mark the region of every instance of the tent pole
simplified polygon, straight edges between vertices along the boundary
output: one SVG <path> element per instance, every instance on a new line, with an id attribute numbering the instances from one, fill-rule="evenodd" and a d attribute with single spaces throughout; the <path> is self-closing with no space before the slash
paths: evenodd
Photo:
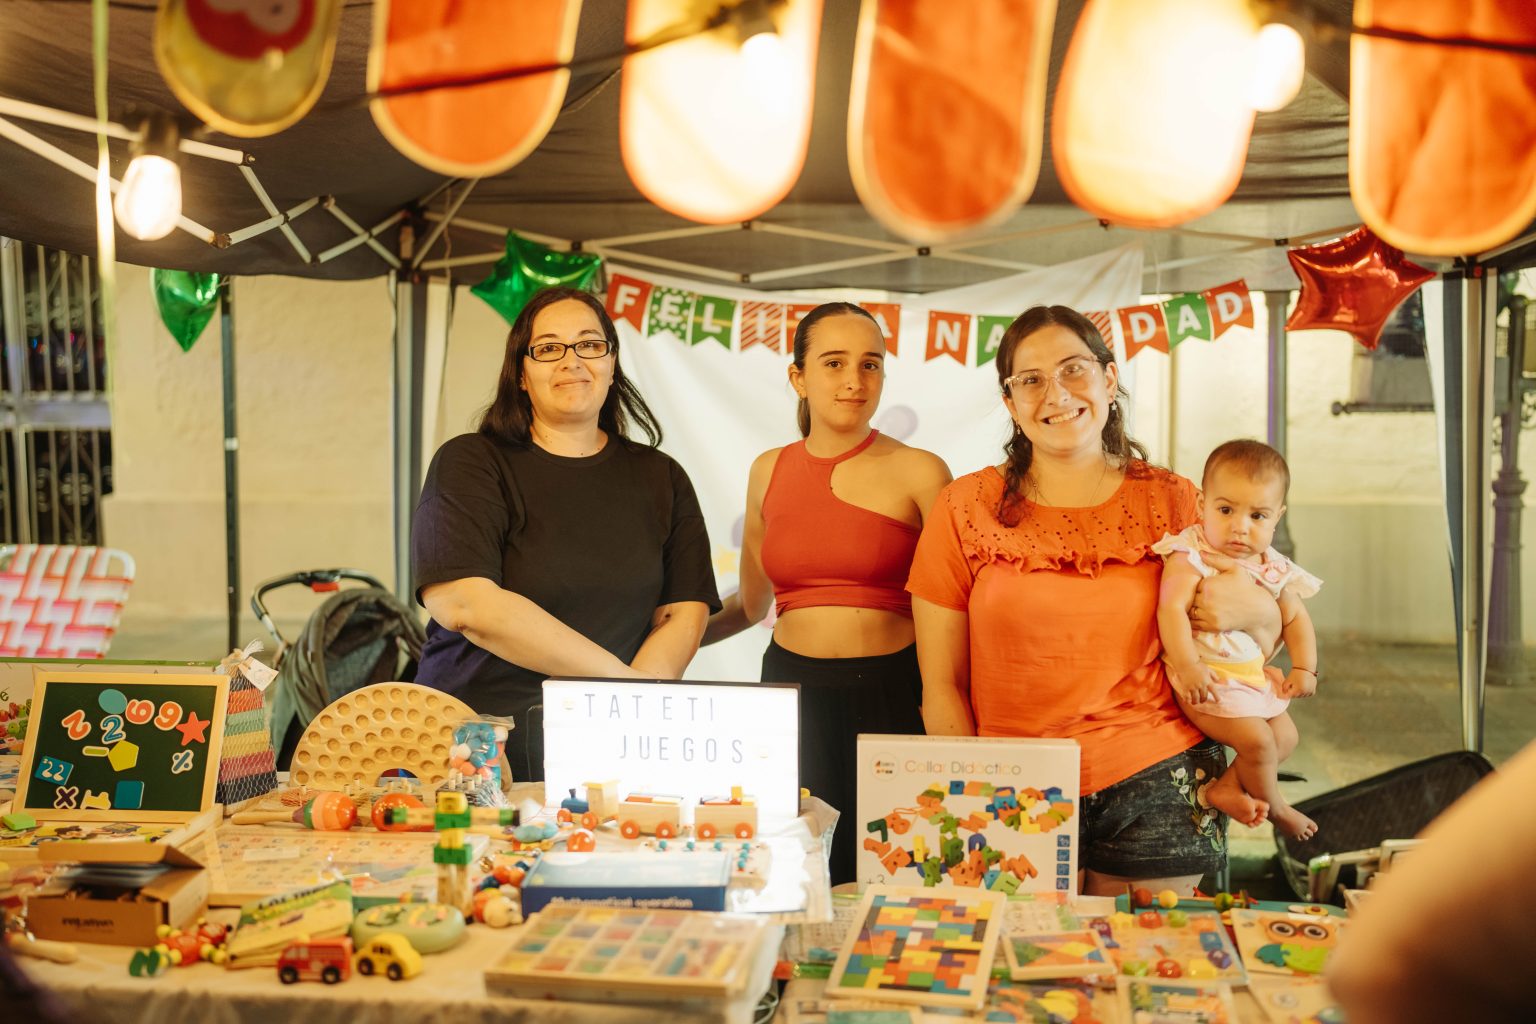
<path id="1" fill-rule="evenodd" d="M 1285 315 L 1290 299 L 1290 291 L 1265 291 L 1264 295 L 1266 306 L 1266 321 L 1268 348 L 1266 439 L 1268 444 L 1283 456 L 1287 453 L 1288 395 L 1288 343 L 1285 325 Z M 1275 548 L 1289 558 L 1294 556 L 1294 542 L 1289 529 L 1290 517 L 1281 517 L 1273 542 Z"/>
<path id="2" fill-rule="evenodd" d="M 1483 748 L 1485 679 L 1487 645 L 1486 612 L 1488 487 L 1491 475 L 1488 414 L 1491 404 L 1493 337 L 1495 327 L 1497 274 L 1475 265 L 1466 275 L 1461 384 L 1461 460 L 1462 464 L 1461 529 L 1459 542 L 1460 664 L 1462 734 L 1464 749 L 1481 752 Z"/>
<path id="3" fill-rule="evenodd" d="M 408 607 L 413 599 L 410 541 L 413 516 L 422 476 L 421 440 L 422 432 L 422 368 L 424 364 L 427 303 L 426 284 L 419 274 L 402 269 L 395 276 L 395 348 L 393 394 L 393 505 L 395 593 Z M 400 227 L 400 259 L 402 266 L 409 266 L 414 249 L 414 228 L 407 220 Z"/>
<path id="4" fill-rule="evenodd" d="M 0 309 L 5 320 L 0 333 L 5 339 L 4 354 L 9 376 L 9 405 L 12 410 L 21 404 L 26 378 L 26 359 L 28 348 L 25 327 L 25 289 L 22 242 L 7 238 L 0 238 Z M 27 433 L 16 428 L 12 433 L 14 476 L 20 497 L 13 497 L 15 518 L 14 533 L 9 536 L 18 543 L 32 543 L 31 517 L 22 503 L 31 501 L 31 472 Z"/>
<path id="5" fill-rule="evenodd" d="M 225 526 L 226 530 L 227 650 L 240 650 L 239 631 L 241 608 L 238 461 L 238 434 L 236 424 L 236 386 L 234 341 L 233 280 L 227 277 L 219 285 L 221 336 L 221 361 L 223 397 Z"/>

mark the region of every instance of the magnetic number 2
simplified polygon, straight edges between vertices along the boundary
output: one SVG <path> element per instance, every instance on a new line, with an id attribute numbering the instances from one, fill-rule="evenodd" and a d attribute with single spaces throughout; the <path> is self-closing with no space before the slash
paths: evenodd
<path id="1" fill-rule="evenodd" d="M 154 719 L 155 726 L 165 732 L 176 727 L 182 718 L 183 710 L 179 703 L 172 701 L 166 701 L 161 706 L 158 713 Z"/>
<path id="2" fill-rule="evenodd" d="M 67 781 L 73 767 L 72 763 L 63 761 L 47 756 L 43 756 L 34 775 L 40 780 L 62 784 Z"/>
<path id="3" fill-rule="evenodd" d="M 77 709 L 61 720 L 61 725 L 66 728 L 68 737 L 74 741 L 81 741 L 91 733 L 92 725 L 84 719 L 84 710 Z"/>
<path id="4" fill-rule="evenodd" d="M 101 720 L 102 735 L 101 740 L 103 744 L 112 745 L 125 737 L 122 716 L 116 715 L 108 715 Z"/>
<path id="5" fill-rule="evenodd" d="M 181 750 L 174 753 L 171 760 L 171 770 L 173 774 L 179 774 L 192 770 L 194 766 L 194 750 Z"/>

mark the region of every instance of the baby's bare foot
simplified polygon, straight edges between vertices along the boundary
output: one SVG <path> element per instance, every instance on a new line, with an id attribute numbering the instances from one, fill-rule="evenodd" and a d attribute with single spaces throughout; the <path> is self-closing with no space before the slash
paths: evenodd
<path id="1" fill-rule="evenodd" d="M 1314 821 L 1290 805 L 1272 807 L 1270 815 L 1277 831 L 1301 841 L 1308 840 L 1316 834 L 1318 827 Z"/>
<path id="2" fill-rule="evenodd" d="M 1206 787 L 1200 796 L 1204 802 L 1227 815 L 1235 821 L 1251 828 L 1256 827 L 1265 821 L 1269 812 L 1269 804 L 1253 797 L 1244 791 L 1235 779 L 1235 773 L 1229 771 L 1213 783 Z"/>

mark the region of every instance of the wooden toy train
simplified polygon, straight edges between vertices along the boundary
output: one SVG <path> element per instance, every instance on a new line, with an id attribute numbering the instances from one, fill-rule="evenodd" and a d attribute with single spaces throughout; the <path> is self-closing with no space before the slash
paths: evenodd
<path id="1" fill-rule="evenodd" d="M 683 832 L 682 814 L 685 801 L 679 796 L 633 792 L 620 800 L 618 782 L 609 781 L 585 783 L 585 798 L 578 797 L 574 790 L 561 803 L 555 819 L 562 824 L 577 824 L 590 830 L 609 822 L 616 822 L 622 836 L 631 840 L 644 833 L 670 840 Z M 697 838 L 708 840 L 727 835 L 749 840 L 757 833 L 758 809 L 754 799 L 742 795 L 741 787 L 733 787 L 730 796 L 704 797 L 694 809 L 692 831 Z"/>

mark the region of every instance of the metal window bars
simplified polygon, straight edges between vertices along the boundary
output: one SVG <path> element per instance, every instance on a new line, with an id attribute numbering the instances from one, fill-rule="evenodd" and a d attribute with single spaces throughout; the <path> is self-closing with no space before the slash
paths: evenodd
<path id="1" fill-rule="evenodd" d="M 100 545 L 104 540 L 100 498 L 112 489 L 110 415 L 106 395 L 106 343 L 101 326 L 100 299 L 92 259 L 0 238 L 0 325 L 3 329 L 3 356 L 0 366 L 0 541 Z"/>

